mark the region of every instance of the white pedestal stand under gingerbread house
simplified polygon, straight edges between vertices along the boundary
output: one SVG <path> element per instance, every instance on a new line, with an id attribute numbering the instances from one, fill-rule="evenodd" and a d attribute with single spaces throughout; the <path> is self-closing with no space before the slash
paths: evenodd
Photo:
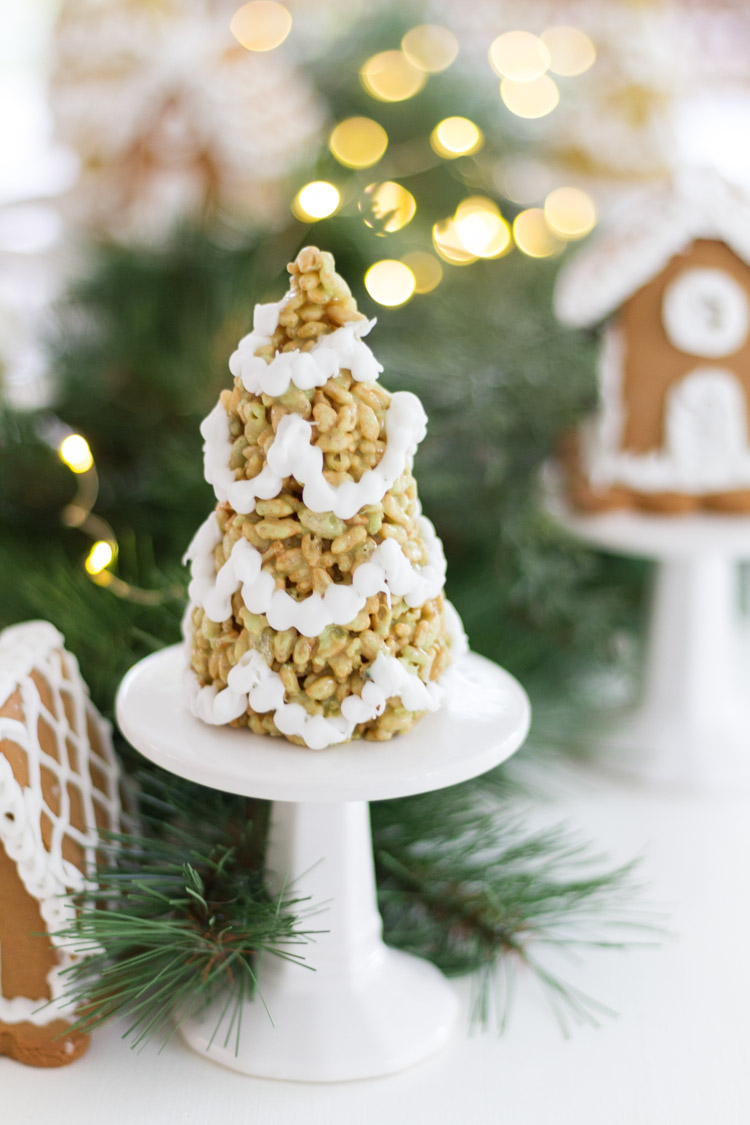
<path id="1" fill-rule="evenodd" d="M 737 564 L 750 558 L 750 516 L 701 513 L 669 516 L 625 511 L 588 515 L 573 510 L 562 497 L 559 476 L 549 475 L 546 507 L 560 525 L 584 543 L 617 554 L 656 560 L 644 665 L 642 697 L 637 709 L 622 717 L 611 716 L 606 730 L 597 733 L 596 744 L 608 766 L 649 779 L 692 789 L 750 782 L 750 672 L 742 657 Z"/>
<path id="2" fill-rule="evenodd" d="M 442 709 L 425 717 L 411 732 L 388 743 L 356 742 L 317 752 L 234 728 L 205 726 L 185 709 L 183 690 L 184 651 L 177 645 L 139 662 L 124 679 L 117 698 L 117 717 L 124 734 L 145 756 L 171 772 L 210 787 L 273 801 L 267 862 L 269 872 L 320 908 L 308 927 L 324 931 L 303 952 L 314 972 L 272 956 L 259 957 L 258 978 L 263 1000 L 248 1001 L 243 1008 L 239 1048 L 214 1031 L 224 1005 L 221 996 L 203 1016 L 181 1023 L 180 1032 L 191 1047 L 225 1066 L 255 1076 L 308 1081 L 338 1081 L 392 1073 L 427 1056 L 447 1040 L 456 1016 L 456 996 L 445 978 L 430 963 L 387 947 L 381 939 L 382 923 L 377 908 L 367 801 L 415 794 L 446 787 L 481 774 L 510 756 L 522 743 L 529 727 L 529 705 L 524 691 L 509 674 L 476 654 L 469 654 L 445 675 L 446 695 Z"/>

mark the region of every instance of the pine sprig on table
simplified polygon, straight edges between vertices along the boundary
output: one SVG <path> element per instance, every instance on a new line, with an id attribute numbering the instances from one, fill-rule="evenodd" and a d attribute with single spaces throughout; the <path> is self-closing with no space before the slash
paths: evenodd
<path id="1" fill-rule="evenodd" d="M 301 972 L 315 969 L 314 937 L 316 904 L 297 896 L 291 887 L 276 897 L 266 890 L 263 865 L 268 803 L 227 795 L 150 771 L 143 778 L 141 829 L 138 834 L 111 835 L 103 841 L 98 883 L 79 897 L 76 918 L 56 937 L 73 952 L 95 951 L 67 969 L 67 996 L 81 1012 L 77 1026 L 88 1031 L 115 1018 L 123 1019 L 132 1047 L 169 1039 L 176 1022 L 198 1011 L 225 987 L 228 1001 L 215 1032 L 238 1043 L 243 999 L 256 995 L 255 960 L 261 949 L 299 964 Z M 587 846 L 570 838 L 561 828 L 530 833 L 512 807 L 518 796 L 496 779 L 488 789 L 475 782 L 446 791 L 371 805 L 379 902 L 388 943 L 431 960 L 448 974 L 479 973 L 478 1017 L 485 1023 L 494 1006 L 504 1022 L 510 1003 L 498 996 L 514 965 L 528 968 L 542 984 L 561 1022 L 593 1020 L 602 1007 L 561 978 L 539 955 L 545 947 L 623 946 L 634 941 L 632 866 L 603 871 Z"/>
<path id="2" fill-rule="evenodd" d="M 199 1012 L 222 988 L 228 988 L 227 1001 L 214 1033 L 239 1044 L 243 1000 L 258 994 L 255 965 L 261 950 L 311 969 L 303 948 L 319 929 L 304 927 L 311 903 L 287 888 L 275 896 L 267 892 L 263 876 L 263 854 L 267 808 L 263 802 L 249 802 L 178 782 L 170 794 L 166 782 L 152 774 L 141 797 L 143 834 L 109 833 L 101 841 L 97 881 L 76 898 L 77 916 L 55 938 L 82 958 L 65 970 L 66 996 L 80 1013 L 75 1028 L 89 1032 L 117 1017 L 125 1023 L 124 1035 L 135 1049 L 154 1039 L 165 1043 L 182 1020 Z"/>
<path id="3" fill-rule="evenodd" d="M 508 1016 L 511 975 L 523 966 L 531 971 L 543 987 L 564 1030 L 571 1021 L 596 1023 L 604 1007 L 561 977 L 545 960 L 544 951 L 562 950 L 568 953 L 588 947 L 621 948 L 654 933 L 652 920 L 639 918 L 632 904 L 636 892 L 633 863 L 602 870 L 600 857 L 562 826 L 530 832 L 517 807 L 517 799 L 502 794 L 501 771 L 496 771 L 492 789 L 481 781 L 402 800 L 379 802 L 371 806 L 380 905 L 389 943 L 429 959 L 449 975 L 477 972 L 480 982 L 475 1015 L 485 1024 L 494 1008 L 502 1025 Z"/>

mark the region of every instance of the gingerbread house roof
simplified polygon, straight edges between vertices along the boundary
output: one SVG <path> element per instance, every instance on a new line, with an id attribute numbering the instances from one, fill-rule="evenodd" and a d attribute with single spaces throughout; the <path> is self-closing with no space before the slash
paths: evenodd
<path id="1" fill-rule="evenodd" d="M 744 262 L 750 266 L 750 198 L 712 171 L 691 171 L 679 175 L 655 189 L 643 192 L 633 199 L 561 269 L 553 298 L 556 315 L 563 323 L 573 327 L 588 327 L 599 323 L 612 313 L 627 299 L 660 273 L 670 260 L 699 238 L 722 241 Z"/>
<path id="2" fill-rule="evenodd" d="M 54 943 L 54 933 L 66 922 L 66 893 L 81 890 L 96 861 L 97 830 L 117 830 L 120 824 L 119 771 L 112 747 L 109 724 L 94 709 L 75 659 L 64 647 L 64 638 L 50 623 L 34 620 L 0 632 L 0 845 L 12 860 L 27 892 L 38 901 L 41 914 Z M 50 981 L 53 1000 L 61 994 L 60 981 Z M 55 975 L 64 968 L 69 955 L 63 949 Z M 8 1002 L 0 999 L 4 1007 L 24 1002 L 22 998 Z"/>

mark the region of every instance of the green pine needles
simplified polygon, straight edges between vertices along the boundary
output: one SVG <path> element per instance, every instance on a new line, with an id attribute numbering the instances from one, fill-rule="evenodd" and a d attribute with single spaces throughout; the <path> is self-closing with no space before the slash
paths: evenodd
<path id="1" fill-rule="evenodd" d="M 165 1043 L 179 1024 L 224 991 L 227 1000 L 213 1033 L 239 1045 L 243 1002 L 250 997 L 264 1003 L 256 981 L 256 956 L 262 951 L 296 962 L 300 972 L 315 971 L 315 937 L 326 925 L 309 926 L 319 907 L 288 888 L 275 897 L 268 892 L 262 870 L 268 803 L 227 796 L 151 772 L 143 778 L 141 832 L 108 836 L 102 844 L 98 883 L 79 896 L 75 920 L 57 936 L 71 951 L 85 955 L 66 971 L 67 996 L 80 1013 L 76 1028 L 89 1031 L 116 1017 L 124 1022 L 124 1036 L 137 1049 L 152 1040 Z M 476 1017 L 486 1025 L 494 1009 L 502 1027 L 507 1017 L 513 976 L 524 965 L 540 980 L 563 1027 L 574 1021 L 594 1021 L 604 1007 L 559 977 L 541 956 L 545 948 L 570 950 L 576 946 L 621 946 L 633 941 L 631 866 L 596 872 L 587 848 L 559 829 L 529 833 L 517 812 L 509 815 L 507 785 L 475 782 L 445 791 L 371 806 L 379 899 L 388 943 L 431 960 L 448 974 L 478 973 Z"/>
<path id="2" fill-rule="evenodd" d="M 228 998 L 214 1032 L 239 1045 L 243 1000 L 258 994 L 255 967 L 258 952 L 264 951 L 309 968 L 301 948 L 316 931 L 302 927 L 310 903 L 286 890 L 273 897 L 265 889 L 262 867 L 266 806 L 260 802 L 245 802 L 177 783 L 171 796 L 167 784 L 155 776 L 148 779 L 143 796 L 142 834 L 109 834 L 102 840 L 97 880 L 76 899 L 77 914 L 69 927 L 56 935 L 70 951 L 82 957 L 66 970 L 66 996 L 80 1012 L 75 1027 L 88 1032 L 116 1017 L 125 1021 L 124 1037 L 137 1049 L 152 1039 L 165 1043 L 184 1017 L 195 1014 L 224 988 Z"/>

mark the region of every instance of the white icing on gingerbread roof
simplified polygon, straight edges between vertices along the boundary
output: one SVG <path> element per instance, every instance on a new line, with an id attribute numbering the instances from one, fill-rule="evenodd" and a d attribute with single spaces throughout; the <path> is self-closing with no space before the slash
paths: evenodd
<path id="1" fill-rule="evenodd" d="M 713 172 L 694 170 L 682 173 L 667 183 L 638 195 L 575 255 L 559 274 L 554 299 L 555 314 L 563 323 L 572 327 L 588 327 L 603 321 L 628 298 L 659 274 L 672 258 L 683 251 L 696 239 L 718 240 L 726 244 L 743 262 L 750 265 L 750 201 L 743 193 Z"/>
<path id="2" fill-rule="evenodd" d="M 119 769 L 112 749 L 109 724 L 94 710 L 74 657 L 64 649 L 64 637 L 48 622 L 34 621 L 8 628 L 0 634 L 0 709 L 10 702 L 16 690 L 20 697 L 20 711 L 0 716 L 0 844 L 14 864 L 28 893 L 39 902 L 40 911 L 54 945 L 54 933 L 65 925 L 70 907 L 66 893 L 80 891 L 94 866 L 97 841 L 97 813 L 107 829 L 117 830 L 120 816 Z M 61 1016 L 58 1003 L 37 1011 L 45 1001 L 22 997 L 6 998 L 0 993 L 0 1019 L 10 1023 L 26 1019 L 42 1025 Z M 59 949 L 59 962 L 48 976 L 52 1000 L 59 1000 L 64 990 L 61 974 L 74 958 L 66 949 Z M 1 746 L 5 742 L 23 753 L 26 782 L 21 784 Z M 84 858 L 81 867 L 64 854 L 66 843 Z M 33 674 L 47 686 L 41 693 Z M 55 749 L 41 745 L 52 737 Z M 89 731 L 95 732 L 96 746 L 91 745 Z M 53 808 L 47 799 L 54 792 Z"/>

